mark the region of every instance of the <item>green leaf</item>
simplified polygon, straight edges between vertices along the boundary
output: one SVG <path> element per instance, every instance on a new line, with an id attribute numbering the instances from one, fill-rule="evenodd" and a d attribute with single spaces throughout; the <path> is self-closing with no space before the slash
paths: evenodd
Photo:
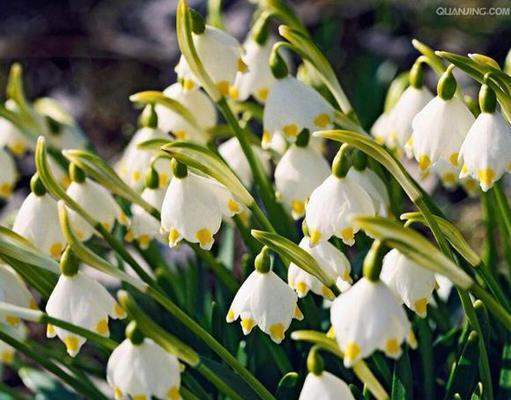
<path id="1" fill-rule="evenodd" d="M 400 358 L 395 362 L 392 383 L 391 396 L 391 400 L 413 400 L 413 384 L 412 369 L 408 353 L 408 349 L 406 348 Z"/>
<path id="2" fill-rule="evenodd" d="M 457 392 L 463 400 L 470 397 L 472 393 L 478 373 L 479 343 L 479 337 L 476 331 L 472 331 L 469 335 L 463 347 L 459 360 L 454 364 L 446 386 L 446 393 L 445 400 L 450 399 Z"/>
<path id="3" fill-rule="evenodd" d="M 82 398 L 75 393 L 70 391 L 59 382 L 46 373 L 40 371 L 29 367 L 21 367 L 18 372 L 21 379 L 26 387 L 36 394 L 38 400 L 78 400 Z"/>
<path id="4" fill-rule="evenodd" d="M 299 377 L 298 373 L 294 372 L 289 372 L 282 377 L 278 384 L 277 389 L 275 395 L 277 399 L 289 399 L 296 398 L 297 386 L 299 382 Z"/>
<path id="5" fill-rule="evenodd" d="M 500 374 L 499 379 L 499 384 L 498 399 L 503 400 L 511 398 L 511 343 L 509 340 L 504 346 L 502 350 L 502 357 Z"/>

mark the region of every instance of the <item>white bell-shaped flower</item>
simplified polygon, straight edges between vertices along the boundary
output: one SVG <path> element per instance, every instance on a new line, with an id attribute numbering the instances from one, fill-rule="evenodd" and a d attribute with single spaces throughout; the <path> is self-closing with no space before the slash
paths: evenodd
<path id="1" fill-rule="evenodd" d="M 496 112 L 496 101 L 495 94 L 484 84 L 480 93 L 480 103 L 482 111 L 470 129 L 461 147 L 459 158 L 463 166 L 460 175 L 460 179 L 469 176 L 479 181 L 482 190 L 486 192 L 507 171 L 511 171 L 511 125 L 503 119 L 500 113 Z"/>
<path id="2" fill-rule="evenodd" d="M 7 147 L 14 155 L 19 156 L 23 155 L 26 151 L 30 150 L 34 147 L 32 143 L 29 138 L 12 123 L 10 121 L 0 117 L 0 148 Z"/>
<path id="3" fill-rule="evenodd" d="M 249 188 L 252 186 L 253 178 L 251 169 L 246 157 L 237 138 L 233 137 L 225 142 L 218 146 L 218 151 L 222 157 L 231 168 L 238 176 L 245 187 Z M 260 161 L 265 172 L 268 173 L 270 170 L 270 165 L 269 158 L 259 146 L 252 145 L 253 152 Z"/>
<path id="4" fill-rule="evenodd" d="M 340 348 L 344 354 L 344 366 L 350 367 L 360 360 L 368 356 L 378 349 L 384 352 L 388 357 L 397 358 L 401 355 L 401 344 L 408 336 L 410 332 L 410 324 L 403 308 L 390 289 L 381 281 L 372 281 L 363 277 L 348 290 L 340 295 L 334 302 L 331 308 L 331 321 L 335 337 Z"/>
<path id="5" fill-rule="evenodd" d="M 18 174 L 15 163 L 13 159 L 9 153 L 2 147 L 0 147 L 0 166 L 1 164 L 0 173 L 0 198 L 7 198 L 11 195 L 18 177 Z"/>
<path id="6" fill-rule="evenodd" d="M 50 157 L 47 158 L 49 168 L 52 174 L 55 179 L 63 188 L 67 189 L 70 183 L 70 179 L 68 175 L 67 170 L 57 162 L 54 158 L 50 156 Z"/>
<path id="7" fill-rule="evenodd" d="M 413 130 L 411 144 L 414 156 L 418 163 L 421 171 L 425 172 L 439 160 L 447 161 L 457 168 L 459 151 L 467 133 L 475 119 L 471 112 L 461 100 L 454 96 L 456 88 L 456 82 L 449 69 L 441 78 L 438 85 L 438 95 L 425 106 L 414 118 L 412 124 Z"/>
<path id="8" fill-rule="evenodd" d="M 157 238 L 163 242 L 164 238 L 160 232 L 160 221 L 150 214 L 138 204 L 132 204 L 131 209 L 132 215 L 130 219 L 130 224 L 125 239 L 128 241 L 136 240 L 142 249 L 146 249 L 152 239 Z M 159 186 L 159 175 L 153 168 L 146 177 L 146 186 L 141 195 L 143 199 L 160 212 L 167 189 L 167 186 Z"/>
<path id="9" fill-rule="evenodd" d="M 105 229 L 109 231 L 113 228 L 116 221 L 124 225 L 128 224 L 128 219 L 109 191 L 102 186 L 88 178 L 84 175 L 83 171 L 77 172 L 75 167 L 75 172 L 71 174 L 73 181 L 68 188 L 66 192 L 73 200 L 97 221 L 101 223 Z M 79 239 L 86 242 L 95 232 L 94 228 L 84 219 L 72 209 L 68 209 L 68 213 L 71 226 Z"/>
<path id="10" fill-rule="evenodd" d="M 128 325 L 127 332 L 128 339 L 124 340 L 112 353 L 107 363 L 107 382 L 113 387 L 115 400 L 130 397 L 134 400 L 150 400 L 153 396 L 160 399 L 177 400 L 182 399 L 179 392 L 180 384 L 180 367 L 177 357 L 169 353 L 149 338 L 144 338 L 138 330 L 132 326 L 133 322 Z"/>
<path id="11" fill-rule="evenodd" d="M 165 195 L 162 207 L 161 231 L 167 234 L 170 247 L 174 247 L 183 239 L 193 243 L 199 243 L 200 247 L 208 250 L 212 247 L 214 240 L 213 236 L 219 230 L 223 217 L 230 217 L 242 211 L 241 205 L 234 199 L 232 194 L 223 186 L 214 180 L 188 172 L 186 166 L 173 160 L 173 177 Z"/>
<path id="12" fill-rule="evenodd" d="M 240 101 L 245 101 L 249 96 L 253 96 L 258 102 L 263 103 L 266 101 L 271 88 L 275 80 L 269 65 L 269 60 L 273 45 L 276 41 L 272 38 L 268 38 L 260 39 L 249 36 L 243 45 L 245 52 L 243 59 L 249 69 L 245 73 L 238 72 L 234 87 L 231 91 L 231 98 Z"/>
<path id="13" fill-rule="evenodd" d="M 229 90 L 233 86 L 237 72 L 244 72 L 248 69 L 242 58 L 243 50 L 239 42 L 232 36 L 228 33 L 212 26 L 207 25 L 201 27 L 200 30 L 195 29 L 196 32 L 191 34 L 198 57 L 203 65 L 205 70 L 219 91 L 225 96 L 229 95 Z M 175 69 L 179 79 L 183 81 L 184 86 L 188 89 L 194 88 L 194 84 L 202 84 L 200 77 L 196 77 L 190 68 L 184 56 L 181 56 L 178 64 Z"/>
<path id="14" fill-rule="evenodd" d="M 333 235 L 342 239 L 344 243 L 351 246 L 355 243 L 354 236 L 360 229 L 352 222 L 352 218 L 357 215 L 375 215 L 376 211 L 373 205 L 373 200 L 365 190 L 353 178 L 346 174 L 349 166 L 345 165 L 345 159 L 342 148 L 333 162 L 332 173 L 324 182 L 313 191 L 306 206 L 306 214 L 305 218 L 309 231 L 312 246 L 327 240 Z"/>
<path id="15" fill-rule="evenodd" d="M 305 204 L 311 194 L 330 174 L 330 168 L 324 157 L 308 144 L 308 131 L 303 131 L 295 143 L 289 147 L 277 165 L 274 176 L 277 193 L 277 198 L 290 210 L 294 220 L 303 217 L 305 210 Z"/>
<path id="16" fill-rule="evenodd" d="M 263 137 L 265 135 L 271 139 L 274 135 L 280 133 L 288 140 L 293 142 L 304 128 L 312 132 L 321 129 L 327 129 L 332 126 L 333 120 L 333 109 L 325 99 L 311 87 L 291 76 L 288 75 L 279 79 L 273 84 L 264 108 L 263 121 L 264 130 Z"/>
<path id="17" fill-rule="evenodd" d="M 433 291 L 436 286 L 436 281 L 434 273 L 420 266 L 407 258 L 396 249 L 392 249 L 385 256 L 383 260 L 383 265 L 380 278 L 408 308 L 417 313 L 420 317 L 425 318 L 427 311 L 427 306 L 431 299 Z"/>
<path id="18" fill-rule="evenodd" d="M 13 362 L 16 349 L 8 344 L 0 340 L 0 365 L 3 364 L 9 365 Z M 21 323 L 14 327 L 9 325 L 3 326 L 2 327 L 3 330 L 10 336 L 18 340 L 25 340 L 27 331 L 25 324 Z"/>
<path id="19" fill-rule="evenodd" d="M 66 243 L 59 224 L 54 222 L 58 220 L 58 210 L 57 203 L 52 196 L 48 194 L 39 179 L 37 175 L 32 178 L 31 185 L 32 191 L 23 202 L 16 216 L 13 227 L 14 231 L 27 239 L 35 245 L 38 249 L 56 259 L 58 259 Z"/>
<path id="20" fill-rule="evenodd" d="M 376 120 L 373 124 L 370 130 L 370 133 L 379 144 L 387 146 L 390 149 L 395 149 L 397 142 L 397 135 L 393 125 L 390 116 L 391 111 L 388 111 L 381 114 Z"/>
<path id="21" fill-rule="evenodd" d="M 167 96 L 177 101 L 189 110 L 195 119 L 196 126 L 192 124 L 181 115 L 170 109 L 160 105 L 156 105 L 155 109 L 158 115 L 158 126 L 161 131 L 173 134 L 179 140 L 188 140 L 200 143 L 206 143 L 208 139 L 207 131 L 216 125 L 217 120 L 217 116 L 214 104 L 206 94 L 198 88 L 187 90 L 182 83 L 175 83 L 165 89 L 163 93 Z"/>
<path id="22" fill-rule="evenodd" d="M 54 317 L 95 332 L 106 337 L 109 335 L 108 317 L 119 319 L 125 317 L 125 312 L 104 287 L 83 273 L 79 271 L 78 259 L 67 249 L 61 259 L 61 275 L 47 302 L 46 309 L 47 314 Z M 51 338 L 58 336 L 66 346 L 68 354 L 74 357 L 87 339 L 59 327 L 47 324 L 47 336 Z"/>
<path id="23" fill-rule="evenodd" d="M 320 243 L 313 247 L 310 244 L 310 238 L 306 236 L 299 242 L 299 247 L 303 249 L 311 255 L 317 262 L 319 266 L 332 280 L 336 282 L 340 290 L 344 282 L 351 282 L 350 273 L 351 268 L 350 263 L 346 256 L 333 245 L 327 241 Z M 331 300 L 335 297 L 331 290 L 322 283 L 314 276 L 303 270 L 293 263 L 290 263 L 288 270 L 288 284 L 297 292 L 298 297 L 302 298 L 306 296 L 309 290 L 316 294 Z"/>
<path id="24" fill-rule="evenodd" d="M 5 302 L 13 305 L 26 308 L 37 309 L 37 305 L 32 295 L 19 275 L 9 266 L 4 264 L 0 264 L 0 302 Z M 5 323 L 11 326 L 17 326 L 20 322 L 19 317 L 0 312 L 0 322 Z"/>
<path id="25" fill-rule="evenodd" d="M 297 294 L 271 270 L 271 261 L 268 248 L 264 247 L 260 254 L 255 259 L 255 270 L 249 275 L 236 294 L 226 317 L 226 321 L 230 323 L 240 318 L 243 332 L 247 336 L 256 325 L 265 333 L 268 334 L 275 343 L 280 343 L 284 338 L 285 332 L 289 327 L 293 318 L 301 320 L 303 315 L 297 305 Z"/>

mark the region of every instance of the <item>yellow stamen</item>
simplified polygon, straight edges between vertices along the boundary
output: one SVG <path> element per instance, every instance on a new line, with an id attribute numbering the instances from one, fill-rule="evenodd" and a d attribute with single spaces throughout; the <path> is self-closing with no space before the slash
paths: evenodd
<path id="1" fill-rule="evenodd" d="M 305 208 L 304 206 L 304 202 L 300 200 L 291 200 L 291 208 L 294 214 L 298 216 L 299 216 L 303 215 Z"/>
<path id="2" fill-rule="evenodd" d="M 417 340 L 413 331 L 413 330 L 410 329 L 409 333 L 407 337 L 407 341 L 409 345 L 412 349 L 415 349 L 417 346 Z"/>
<path id="3" fill-rule="evenodd" d="M 78 349 L 79 342 L 78 337 L 77 337 L 73 335 L 69 335 L 63 339 L 63 341 L 69 353 L 75 353 Z"/>
<path id="4" fill-rule="evenodd" d="M 11 195 L 12 193 L 12 185 L 9 183 L 1 183 L 0 186 L 0 196 L 5 197 L 7 197 Z"/>
<path id="5" fill-rule="evenodd" d="M 167 399 L 170 400 L 178 400 L 181 398 L 177 386 L 173 385 L 175 386 L 170 387 L 166 394 Z"/>
<path id="6" fill-rule="evenodd" d="M 205 228 L 202 228 L 195 233 L 195 237 L 199 242 L 201 246 L 207 246 L 212 240 L 212 235 L 209 229 Z"/>
<path id="7" fill-rule="evenodd" d="M 311 231 L 310 238 L 310 244 L 312 245 L 316 245 L 320 240 L 322 235 L 321 235 L 320 231 L 316 229 L 312 229 Z"/>
<path id="8" fill-rule="evenodd" d="M 233 199 L 229 199 L 227 205 L 229 210 L 234 213 L 238 213 L 240 211 L 240 207 L 238 203 Z"/>
<path id="9" fill-rule="evenodd" d="M 398 353 L 400 349 L 400 346 L 398 340 L 395 338 L 389 338 L 385 343 L 385 352 L 391 355 Z"/>
<path id="10" fill-rule="evenodd" d="M 242 73 L 244 73 L 248 71 L 248 67 L 241 58 L 238 58 L 237 63 L 237 70 Z"/>
<path id="11" fill-rule="evenodd" d="M 148 246 L 151 240 L 151 237 L 147 234 L 143 234 L 139 236 L 138 241 L 139 244 L 142 249 L 146 249 Z"/>
<path id="12" fill-rule="evenodd" d="M 284 336 L 284 325 L 281 323 L 276 323 L 269 326 L 270 335 L 271 339 L 276 342 L 279 343 L 283 340 Z"/>
<path id="13" fill-rule="evenodd" d="M 217 88 L 222 95 L 227 96 L 229 93 L 229 88 L 230 86 L 228 81 L 224 80 L 217 82 L 216 85 Z"/>
<path id="14" fill-rule="evenodd" d="M 120 388 L 116 386 L 115 388 L 114 386 L 114 397 L 116 400 L 120 400 L 123 396 L 123 394 Z"/>
<path id="15" fill-rule="evenodd" d="M 174 228 L 170 228 L 168 236 L 169 243 L 174 246 L 180 237 L 180 233 Z"/>
<path id="16" fill-rule="evenodd" d="M 67 189 L 71 182 L 69 177 L 66 175 L 65 175 L 61 177 L 60 182 L 62 186 L 66 189 Z"/>
<path id="17" fill-rule="evenodd" d="M 229 308 L 226 318 L 226 321 L 230 323 L 230 322 L 234 321 L 235 317 L 234 310 L 233 312 L 232 308 Z"/>
<path id="18" fill-rule="evenodd" d="M 182 83 L 182 87 L 186 90 L 190 90 L 194 88 L 195 84 L 192 79 L 183 79 Z"/>
<path id="19" fill-rule="evenodd" d="M 345 270 L 342 272 L 341 279 L 347 282 L 351 282 L 352 280 L 351 278 L 348 270 Z"/>
<path id="20" fill-rule="evenodd" d="M 102 335 L 104 335 L 108 334 L 109 331 L 108 322 L 106 319 L 102 319 L 97 323 L 95 328 L 96 332 Z"/>
<path id="21" fill-rule="evenodd" d="M 480 182 L 485 186 L 489 187 L 493 182 L 496 176 L 496 175 L 495 171 L 491 168 L 482 168 L 484 169 L 479 169 L 477 172 L 477 176 Z"/>
<path id="22" fill-rule="evenodd" d="M 52 257 L 54 258 L 58 258 L 60 255 L 63 249 L 63 247 L 61 243 L 53 243 L 49 248 L 49 252 Z"/>
<path id="23" fill-rule="evenodd" d="M 269 91 L 267 87 L 262 87 L 257 90 L 255 94 L 255 97 L 262 102 L 265 102 L 267 98 Z"/>
<path id="24" fill-rule="evenodd" d="M 456 153 L 452 153 L 449 157 L 449 162 L 454 166 L 458 166 L 458 161 L 459 153 L 455 152 Z"/>
<path id="25" fill-rule="evenodd" d="M 241 324 L 243 332 L 246 334 L 250 333 L 254 325 L 254 320 L 251 318 L 243 318 L 242 316 L 241 320 Z"/>
<path id="26" fill-rule="evenodd" d="M 416 313 L 420 315 L 424 315 L 426 313 L 427 307 L 428 302 L 426 298 L 420 298 L 414 302 L 414 306 Z"/>
<path id="27" fill-rule="evenodd" d="M 308 291 L 308 286 L 305 282 L 301 281 L 297 282 L 296 281 L 295 287 L 297 292 L 300 296 L 304 296 Z"/>
<path id="28" fill-rule="evenodd" d="M 298 135 L 299 131 L 298 125 L 294 123 L 290 123 L 292 124 L 285 125 L 283 128 L 283 131 L 285 135 L 289 136 L 294 137 Z"/>
<path id="29" fill-rule="evenodd" d="M 354 232 L 352 227 L 345 227 L 339 231 L 339 233 L 343 241 L 349 241 L 347 242 L 354 240 Z"/>
<path id="30" fill-rule="evenodd" d="M 428 169 L 431 163 L 431 162 L 428 156 L 424 154 L 420 154 L 418 158 L 418 166 L 421 171 L 424 171 Z"/>
<path id="31" fill-rule="evenodd" d="M 355 342 L 348 342 L 344 351 L 345 357 L 347 360 L 351 361 L 357 358 L 360 353 L 360 349 L 359 345 Z"/>
<path id="32" fill-rule="evenodd" d="M 330 119 L 329 115 L 325 113 L 321 113 L 316 116 L 313 121 L 315 125 L 321 128 L 324 128 L 329 124 L 330 120 Z"/>
<path id="33" fill-rule="evenodd" d="M 19 317 L 10 315 L 9 315 L 5 317 L 6 322 L 10 325 L 12 326 L 16 326 L 18 325 L 20 321 Z"/>
<path id="34" fill-rule="evenodd" d="M 134 182 L 138 182 L 140 180 L 141 176 L 141 172 L 138 170 L 133 170 L 131 173 L 131 178 Z"/>
<path id="35" fill-rule="evenodd" d="M 238 89 L 234 86 L 230 86 L 229 91 L 229 97 L 233 100 L 237 100 L 239 96 L 239 93 Z"/>
<path id="36" fill-rule="evenodd" d="M 5 364 L 11 364 L 14 358 L 14 352 L 11 350 L 5 350 L 1 352 L 0 353 L 0 363 Z"/>

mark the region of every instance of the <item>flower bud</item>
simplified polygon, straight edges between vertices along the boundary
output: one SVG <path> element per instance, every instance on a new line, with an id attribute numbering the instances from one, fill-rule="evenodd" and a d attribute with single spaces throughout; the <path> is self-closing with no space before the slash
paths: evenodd
<path id="1" fill-rule="evenodd" d="M 153 104 L 151 104 L 146 106 L 142 112 L 139 117 L 139 125 L 142 129 L 144 127 L 151 128 L 157 128 L 158 124 L 158 116 L 156 112 L 155 113 L 155 108 Z"/>

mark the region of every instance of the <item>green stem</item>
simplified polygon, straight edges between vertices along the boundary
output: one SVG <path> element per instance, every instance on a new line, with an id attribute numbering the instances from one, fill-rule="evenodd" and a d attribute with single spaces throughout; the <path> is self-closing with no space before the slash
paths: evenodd
<path id="1" fill-rule="evenodd" d="M 148 287 L 146 293 L 159 303 L 171 314 L 195 334 L 215 352 L 218 356 L 244 379 L 262 399 L 269 400 L 275 400 L 272 394 L 245 368 L 240 364 L 238 360 L 234 357 L 208 332 L 195 321 L 186 314 L 180 308 L 167 298 L 160 292 L 151 287 Z"/>
<path id="2" fill-rule="evenodd" d="M 181 397 L 185 400 L 200 400 L 200 398 L 198 397 L 189 390 L 182 386 L 181 385 L 179 392 L 180 390 Z"/>
<path id="3" fill-rule="evenodd" d="M 216 375 L 212 370 L 202 363 L 196 367 L 196 370 L 202 374 L 206 379 L 212 383 L 223 393 L 228 396 L 228 398 L 235 400 L 243 400 L 243 398 L 232 388 Z"/>
<path id="4" fill-rule="evenodd" d="M 4 393 L 8 395 L 8 398 L 12 398 L 14 400 L 29 400 L 28 396 L 23 395 L 16 390 L 10 387 L 2 382 L 0 382 L 0 393 Z"/>
<path id="5" fill-rule="evenodd" d="M 434 378 L 433 374 L 434 368 L 434 364 L 432 348 L 432 338 L 431 331 L 427 319 L 416 318 L 416 323 L 418 330 L 418 348 L 420 353 L 421 359 L 422 372 L 424 395 L 424 400 L 434 400 Z"/>

